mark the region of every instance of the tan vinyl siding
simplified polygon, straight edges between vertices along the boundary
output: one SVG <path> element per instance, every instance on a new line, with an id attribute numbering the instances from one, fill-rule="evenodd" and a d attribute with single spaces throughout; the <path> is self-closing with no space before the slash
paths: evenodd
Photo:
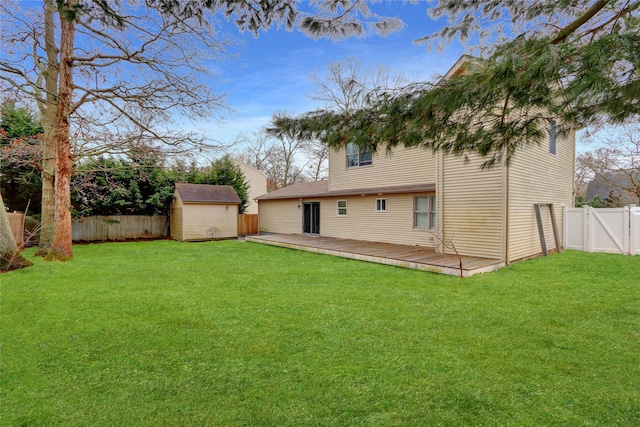
<path id="1" fill-rule="evenodd" d="M 183 233 L 182 240 L 203 240 L 233 238 L 237 237 L 237 224 L 238 206 L 226 204 L 201 204 L 189 203 L 183 205 Z"/>
<path id="2" fill-rule="evenodd" d="M 499 259 L 503 258 L 504 225 L 503 220 L 504 202 L 504 168 L 500 166 L 484 170 L 479 167 L 485 160 L 469 154 L 470 161 L 466 162 L 462 157 L 450 156 L 445 156 L 442 162 L 442 179 L 439 183 L 440 200 L 442 200 L 441 218 L 445 239 L 451 239 L 459 253 L 463 255 L 475 256 Z M 445 253 L 453 253 L 448 248 Z"/>
<path id="3" fill-rule="evenodd" d="M 171 237 L 176 240 L 183 240 L 183 226 L 182 207 L 171 207 L 170 212 L 170 221 Z"/>
<path id="4" fill-rule="evenodd" d="M 248 192 L 249 202 L 245 212 L 245 213 L 252 214 L 258 214 L 258 203 L 254 199 L 259 196 L 263 195 L 267 193 L 267 178 L 264 174 L 240 161 L 233 161 L 238 165 L 245 176 L 246 180 L 249 184 L 249 194 Z"/>
<path id="5" fill-rule="evenodd" d="M 174 199 L 172 202 L 170 209 L 170 229 L 171 237 L 176 240 L 183 240 L 183 203 L 178 193 L 174 191 Z"/>
<path id="6" fill-rule="evenodd" d="M 297 207 L 302 203 L 298 200 L 264 200 L 259 203 L 259 232 L 294 234 L 302 232 L 302 208 Z"/>
<path id="7" fill-rule="evenodd" d="M 320 232 L 322 236 L 400 244 L 432 247 L 433 243 L 429 232 L 425 230 L 418 230 L 413 228 L 413 195 L 355 196 L 322 199 L 320 210 Z M 347 200 L 347 217 L 342 217 L 337 216 L 336 204 L 338 200 Z M 386 212 L 376 212 L 376 205 L 375 200 L 379 198 L 386 198 Z"/>
<path id="8" fill-rule="evenodd" d="M 509 232 L 508 253 L 509 261 L 530 257 L 541 253 L 541 247 L 534 209 L 534 203 L 553 203 L 558 227 L 559 235 L 562 236 L 562 206 L 572 207 L 573 201 L 575 138 L 575 132 L 568 135 L 558 135 L 556 155 L 550 155 L 548 147 L 548 141 L 544 141 L 538 146 L 529 147 L 518 152 L 510 167 L 509 174 Z M 542 208 L 542 215 L 548 249 L 555 248 L 548 208 Z"/>
<path id="9" fill-rule="evenodd" d="M 344 147 L 338 150 L 330 150 L 329 157 L 329 191 L 350 189 L 406 185 L 434 183 L 436 177 L 435 156 L 431 151 L 420 148 L 413 148 L 407 149 L 399 147 L 393 150 L 391 154 L 387 154 L 383 146 L 380 152 L 374 153 L 372 165 L 359 167 L 346 168 L 346 155 Z"/>

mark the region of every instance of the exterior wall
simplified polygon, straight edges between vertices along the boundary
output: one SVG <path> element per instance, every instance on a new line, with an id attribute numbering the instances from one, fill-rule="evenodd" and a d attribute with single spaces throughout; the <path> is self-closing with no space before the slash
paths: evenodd
<path id="1" fill-rule="evenodd" d="M 294 234 L 302 232 L 302 208 L 297 207 L 303 203 L 297 199 L 289 199 L 285 200 L 264 200 L 259 202 L 259 232 Z"/>
<path id="2" fill-rule="evenodd" d="M 418 245 L 428 247 L 434 247 L 430 231 L 413 229 L 413 197 L 426 194 L 404 194 L 400 195 L 367 196 L 363 197 L 355 196 L 322 199 L 320 209 L 320 232 L 322 236 L 410 245 Z M 342 217 L 337 216 L 337 200 L 347 200 L 347 217 Z M 375 212 L 375 198 L 386 198 L 387 212 Z"/>
<path id="3" fill-rule="evenodd" d="M 183 204 L 181 199 L 177 192 L 175 192 L 173 201 L 170 208 L 170 233 L 172 238 L 176 240 L 183 240 Z"/>
<path id="4" fill-rule="evenodd" d="M 482 170 L 480 166 L 486 160 L 473 155 L 468 156 L 468 162 L 462 157 L 449 155 L 442 158 L 440 163 L 441 173 L 437 183 L 438 200 L 443 238 L 451 240 L 460 254 L 465 255 L 499 259 L 503 259 L 503 253 L 506 228 L 504 221 L 505 199 L 506 195 L 504 181 L 506 175 L 504 167 L 500 166 Z M 445 249 L 445 253 L 454 253 L 451 249 Z"/>
<path id="5" fill-rule="evenodd" d="M 575 144 L 575 132 L 568 135 L 558 135 L 556 155 L 549 154 L 548 141 L 518 151 L 509 168 L 508 184 L 509 188 L 508 205 L 509 203 L 508 262 L 541 254 L 541 248 L 534 207 L 534 203 L 553 203 L 559 234 L 563 236 L 562 206 L 573 207 L 573 199 Z M 552 249 L 555 245 L 548 208 L 542 208 L 542 216 L 547 248 Z"/>
<path id="6" fill-rule="evenodd" d="M 249 203 L 245 211 L 248 214 L 258 214 L 258 203 L 253 200 L 257 197 L 267 193 L 267 178 L 264 174 L 240 161 L 234 161 L 240 168 L 250 186 L 249 191 Z"/>
<path id="7" fill-rule="evenodd" d="M 434 183 L 436 178 L 436 156 L 431 151 L 420 148 L 404 148 L 398 147 L 388 156 L 384 149 L 379 152 L 373 154 L 372 166 L 346 168 L 346 154 L 345 147 L 338 150 L 331 149 L 329 153 L 329 191 L 349 189 L 365 188 Z"/>
<path id="8" fill-rule="evenodd" d="M 181 240 L 203 240 L 233 238 L 237 237 L 238 206 L 235 204 L 194 204 L 190 203 L 183 206 L 183 235 Z"/>
<path id="9" fill-rule="evenodd" d="M 486 160 L 470 154 L 467 162 L 463 157 L 436 155 L 422 149 L 399 149 L 389 158 L 383 153 L 373 155 L 373 165 L 346 169 L 345 149 L 330 151 L 330 191 L 364 188 L 436 183 L 438 230 L 445 238 L 451 240 L 460 254 L 512 261 L 536 255 L 541 252 L 534 207 L 534 203 L 554 203 L 558 232 L 562 234 L 562 206 L 572 206 L 575 147 L 575 133 L 557 137 L 557 155 L 549 155 L 548 144 L 535 145 L 518 151 L 508 168 L 502 165 L 483 170 L 480 166 Z M 425 246 L 437 245 L 427 231 L 413 229 L 413 195 L 384 195 L 380 196 L 357 196 L 322 198 L 320 209 L 320 232 L 322 236 Z M 283 233 L 300 233 L 302 229 L 302 210 L 297 206 L 302 203 L 298 199 L 264 201 L 260 203 L 260 231 Z M 548 249 L 555 247 L 548 210 L 544 208 L 542 213 Z M 337 217 L 336 200 L 348 200 L 347 217 Z M 387 198 L 387 213 L 375 212 L 375 200 L 379 197 Z M 446 254 L 454 251 L 445 248 Z"/>

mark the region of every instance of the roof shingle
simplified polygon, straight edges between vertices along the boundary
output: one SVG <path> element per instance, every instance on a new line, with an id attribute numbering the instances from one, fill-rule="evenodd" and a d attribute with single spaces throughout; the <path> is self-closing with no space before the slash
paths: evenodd
<path id="1" fill-rule="evenodd" d="M 187 183 L 176 183 L 176 189 L 183 203 L 218 203 L 239 204 L 242 202 L 233 187 L 224 185 L 191 184 Z"/>
<path id="2" fill-rule="evenodd" d="M 426 184 L 380 187 L 349 189 L 328 191 L 328 180 L 321 181 L 302 183 L 297 183 L 263 195 L 256 198 L 257 201 L 268 200 L 284 199 L 334 197 L 361 195 L 359 196 L 372 195 L 397 194 L 435 192 L 435 184 Z"/>

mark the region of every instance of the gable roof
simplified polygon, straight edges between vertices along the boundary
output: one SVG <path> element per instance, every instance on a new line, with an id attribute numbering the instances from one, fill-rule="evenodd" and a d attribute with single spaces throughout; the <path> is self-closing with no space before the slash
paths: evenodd
<path id="1" fill-rule="evenodd" d="M 457 76 L 463 75 L 469 72 L 474 65 L 479 62 L 479 58 L 467 54 L 463 54 L 449 70 L 445 74 L 439 81 L 444 81 Z"/>
<path id="2" fill-rule="evenodd" d="M 225 185 L 190 184 L 188 183 L 176 183 L 176 191 L 180 197 L 183 203 L 216 203 L 239 204 L 242 202 L 233 187 Z"/>
<path id="3" fill-rule="evenodd" d="M 397 194 L 420 193 L 427 193 L 435 191 L 435 184 L 426 184 L 362 188 L 328 191 L 328 180 L 311 182 L 297 183 L 263 195 L 254 199 L 260 201 L 267 200 L 309 198 L 336 197 L 360 195 L 358 196 L 375 195 Z"/>
<path id="4" fill-rule="evenodd" d="M 242 168 L 242 167 L 253 170 L 254 171 L 262 175 L 266 178 L 268 177 L 263 173 L 263 172 L 248 164 L 240 160 L 234 159 L 231 161 L 236 164 Z"/>
<path id="5" fill-rule="evenodd" d="M 328 191 L 328 180 L 321 180 L 319 181 L 305 182 L 293 184 L 268 193 L 260 196 L 254 200 L 284 199 L 304 198 L 315 197 L 325 195 Z"/>

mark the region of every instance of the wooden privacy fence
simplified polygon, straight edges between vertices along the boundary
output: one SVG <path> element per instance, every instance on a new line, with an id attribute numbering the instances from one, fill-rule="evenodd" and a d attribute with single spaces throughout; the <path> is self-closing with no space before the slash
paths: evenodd
<path id="1" fill-rule="evenodd" d="M 603 252 L 633 255 L 640 255 L 640 207 L 630 206 L 619 208 L 607 208 L 597 209 L 587 206 L 581 208 L 564 208 L 564 247 L 568 249 L 581 250 L 587 252 Z"/>
<path id="2" fill-rule="evenodd" d="M 24 226 L 23 228 L 24 220 L 24 213 L 7 213 L 8 220 L 10 227 L 12 233 L 17 246 L 23 245 L 24 240 Z"/>
<path id="3" fill-rule="evenodd" d="M 258 214 L 239 214 L 238 217 L 238 235 L 258 234 Z"/>
<path id="4" fill-rule="evenodd" d="M 96 241 L 121 240 L 143 238 L 161 238 L 167 236 L 167 216 L 123 216 L 93 216 L 74 219 L 72 225 L 72 239 L 75 241 Z"/>

